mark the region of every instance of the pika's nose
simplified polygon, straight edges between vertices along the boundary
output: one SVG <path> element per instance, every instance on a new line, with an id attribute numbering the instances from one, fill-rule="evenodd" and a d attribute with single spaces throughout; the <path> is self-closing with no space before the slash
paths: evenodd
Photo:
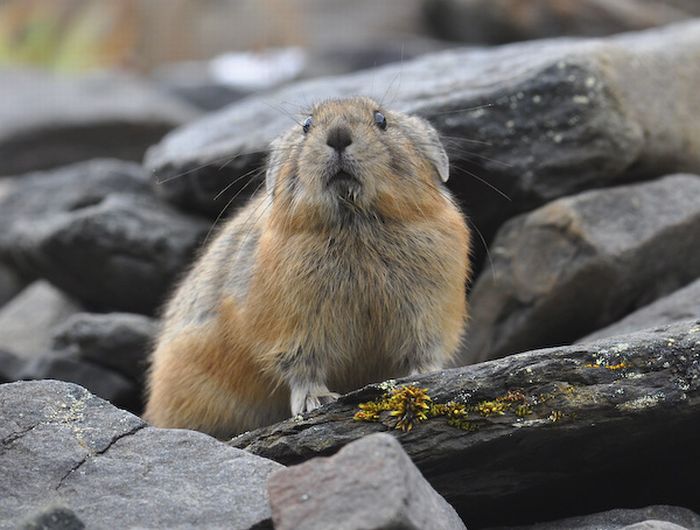
<path id="1" fill-rule="evenodd" d="M 340 153 L 348 146 L 352 144 L 352 139 L 350 131 L 347 127 L 337 126 L 328 131 L 327 141 L 326 143 Z"/>

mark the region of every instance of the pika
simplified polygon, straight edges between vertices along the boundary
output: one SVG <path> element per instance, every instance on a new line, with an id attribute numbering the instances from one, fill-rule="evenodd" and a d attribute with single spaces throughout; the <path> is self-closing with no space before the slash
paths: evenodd
<path id="1" fill-rule="evenodd" d="M 196 429 L 222 439 L 305 412 L 372 382 L 441 369 L 459 348 L 467 316 L 466 287 L 470 274 L 470 235 L 465 219 L 446 186 L 450 163 L 435 129 L 424 119 L 384 109 L 370 98 L 358 97 L 317 103 L 301 126 L 293 128 L 272 143 L 265 174 L 265 188 L 224 225 L 196 262 L 166 306 L 161 333 L 151 358 L 145 419 L 157 426 Z"/>

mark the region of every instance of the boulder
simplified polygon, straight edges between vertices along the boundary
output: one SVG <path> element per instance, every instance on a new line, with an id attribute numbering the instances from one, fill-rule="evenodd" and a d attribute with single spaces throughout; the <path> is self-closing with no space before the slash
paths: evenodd
<path id="1" fill-rule="evenodd" d="M 582 338 L 578 342 L 586 342 L 628 333 L 655 326 L 659 326 L 690 319 L 700 319 L 700 278 L 694 282 L 630 314 L 621 320 Z"/>
<path id="2" fill-rule="evenodd" d="M 9 303 L 0 309 L 0 350 L 5 350 L 27 359 L 42 355 L 51 349 L 51 328 L 61 323 L 74 314 L 81 310 L 80 306 L 71 298 L 45 281 L 36 281 L 27 287 Z"/>
<path id="3" fill-rule="evenodd" d="M 501 228 L 491 248 L 494 266 L 479 277 L 471 293 L 471 318 L 462 363 L 476 362 L 534 348 L 568 343 L 618 320 L 633 310 L 675 290 L 700 276 L 700 248 L 697 235 L 700 231 L 700 177 L 692 175 L 674 175 L 652 182 L 587 192 L 555 201 L 535 211 L 511 220 Z"/>
<path id="4" fill-rule="evenodd" d="M 700 469 L 697 450 L 700 439 L 700 320 L 580 345 L 533 351 L 475 365 L 367 386 L 313 412 L 235 437 L 230 445 L 290 465 L 318 456 L 329 456 L 348 443 L 369 434 L 391 430 L 434 489 L 452 505 L 469 528 L 531 523 L 628 506 L 645 506 L 661 501 L 700 512 L 700 505 L 695 486 Z"/>
<path id="5" fill-rule="evenodd" d="M 259 185 L 254 176 L 263 163 L 270 141 L 304 115 L 310 101 L 361 94 L 375 97 L 383 105 L 427 117 L 442 133 L 450 154 L 452 170 L 449 185 L 487 241 L 505 219 L 559 197 L 588 189 L 680 171 L 700 171 L 700 123 L 694 117 L 700 113 L 700 92 L 695 89 L 700 80 L 700 20 L 642 32 L 601 39 L 536 41 L 487 49 L 452 50 L 353 74 L 296 83 L 277 91 L 243 100 L 170 133 L 146 155 L 146 165 L 153 172 L 158 194 L 175 204 L 214 216 L 239 192 L 234 207 Z M 231 186 L 216 200 L 212 200 L 227 186 Z"/>
<path id="6" fill-rule="evenodd" d="M 682 507 L 663 505 L 653 505 L 642 508 L 632 509 L 613 509 L 605 512 L 568 518 L 561 520 L 525 526 L 509 527 L 501 527 L 493 530 L 557 530 L 561 529 L 574 530 L 676 530 L 700 528 L 700 515 Z"/>
<path id="7" fill-rule="evenodd" d="M 11 175 L 34 170 L 54 167 L 72 162 L 100 157 L 112 157 L 140 161 L 147 147 L 158 141 L 166 132 L 195 118 L 199 113 L 192 107 L 137 79 L 112 73 L 91 74 L 81 77 L 64 77 L 36 70 L 2 70 L 0 76 L 0 175 Z"/>
<path id="8" fill-rule="evenodd" d="M 534 2 L 523 2 L 519 0 L 423 0 L 426 22 L 433 32 L 443 38 L 474 43 L 494 44 L 557 36 L 584 35 L 588 36 L 605 35 L 646 28 L 680 21 L 700 15 L 700 9 L 694 0 L 667 0 L 652 2 L 645 0 L 618 0 L 611 2 L 596 0 L 541 0 Z"/>
<path id="9" fill-rule="evenodd" d="M 0 469 L 0 529 L 13 529 L 26 518 L 49 505 L 59 505 L 71 511 L 88 528 L 179 528 L 248 529 L 270 519 L 266 488 L 268 475 L 282 466 L 231 447 L 203 434 L 184 430 L 166 430 L 149 427 L 136 416 L 117 409 L 76 385 L 54 381 L 0 384 Z"/>
<path id="10" fill-rule="evenodd" d="M 0 219 L 7 228 L 0 236 L 0 255 L 28 274 L 46 278 L 90 307 L 102 310 L 119 310 L 131 312 L 152 313 L 163 300 L 165 294 L 178 274 L 188 263 L 208 228 L 208 223 L 194 217 L 182 214 L 158 202 L 144 185 L 144 173 L 137 166 L 111 161 L 94 161 L 16 180 L 14 189 L 0 198 Z"/>
<path id="11" fill-rule="evenodd" d="M 147 356 L 157 331 L 157 324 L 155 320 L 142 315 L 123 313 L 93 314 L 88 313 L 74 314 L 53 330 L 53 348 L 75 358 L 83 359 L 119 373 L 134 381 L 142 383 L 145 377 Z"/>
<path id="12" fill-rule="evenodd" d="M 324 530 L 328 529 L 361 530 L 380 530 L 391 528 L 410 530 L 425 530 L 466 529 L 451 506 L 432 488 L 402 449 L 400 444 L 392 435 L 377 433 L 348 444 L 332 457 L 312 459 L 302 464 L 277 471 L 271 474 L 268 485 L 275 530 Z"/>

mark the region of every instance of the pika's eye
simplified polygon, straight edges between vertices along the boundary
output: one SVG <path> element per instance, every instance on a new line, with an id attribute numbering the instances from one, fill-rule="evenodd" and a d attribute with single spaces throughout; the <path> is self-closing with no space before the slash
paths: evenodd
<path id="1" fill-rule="evenodd" d="M 387 126 L 387 122 L 385 116 L 380 112 L 375 110 L 374 115 L 374 120 L 376 125 L 383 130 L 385 130 Z"/>
<path id="2" fill-rule="evenodd" d="M 302 125 L 303 131 L 306 134 L 309 130 L 313 123 L 313 118 L 309 115 L 304 121 Z"/>

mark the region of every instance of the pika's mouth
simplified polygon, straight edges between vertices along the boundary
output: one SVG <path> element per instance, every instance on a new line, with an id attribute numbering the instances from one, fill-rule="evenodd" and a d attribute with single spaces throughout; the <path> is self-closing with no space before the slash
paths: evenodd
<path id="1" fill-rule="evenodd" d="M 330 176 L 328 180 L 329 185 L 336 183 L 351 184 L 359 184 L 359 182 L 351 173 L 341 170 Z"/>

